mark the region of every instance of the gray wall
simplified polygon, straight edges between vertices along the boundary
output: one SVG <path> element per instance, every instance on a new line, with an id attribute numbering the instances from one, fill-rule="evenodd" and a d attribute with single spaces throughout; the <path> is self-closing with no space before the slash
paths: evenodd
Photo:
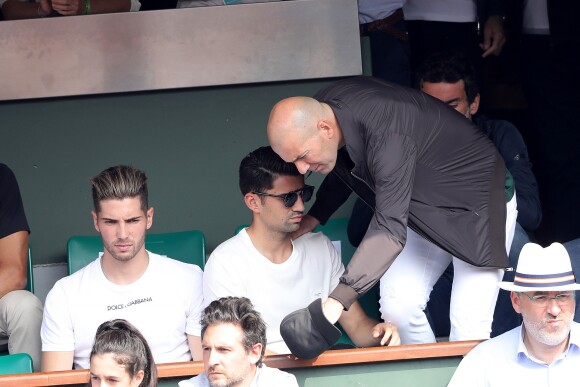
<path id="1" fill-rule="evenodd" d="M 237 186 L 237 169 L 241 158 L 254 148 L 267 143 L 265 127 L 270 109 L 278 99 L 294 95 L 311 95 L 330 80 L 191 89 L 69 98 L 60 98 L 0 103 L 0 161 L 9 165 L 18 178 L 28 219 L 32 230 L 31 241 L 34 265 L 65 262 L 66 242 L 71 235 L 95 235 L 90 214 L 92 207 L 89 179 L 107 167 L 121 163 L 133 165 L 144 170 L 149 178 L 150 204 L 156 208 L 152 233 L 199 229 L 206 234 L 208 251 L 231 236 L 236 226 L 250 221 L 250 215 L 244 205 Z M 318 186 L 322 177 L 313 175 L 308 180 Z M 347 216 L 350 210 L 346 204 L 338 216 Z"/>

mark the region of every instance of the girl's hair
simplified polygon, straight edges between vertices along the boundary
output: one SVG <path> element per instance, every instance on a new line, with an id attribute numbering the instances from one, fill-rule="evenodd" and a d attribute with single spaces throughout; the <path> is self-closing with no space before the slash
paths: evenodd
<path id="1" fill-rule="evenodd" d="M 117 363 L 125 368 L 132 379 L 140 370 L 144 370 L 144 377 L 139 387 L 157 387 L 157 372 L 153 357 L 147 341 L 139 331 L 132 325 L 124 319 L 116 319 L 102 323 L 98 328 L 90 356 L 91 362 L 94 355 L 112 354 Z M 89 381 L 89 386 L 91 385 L 91 381 Z"/>

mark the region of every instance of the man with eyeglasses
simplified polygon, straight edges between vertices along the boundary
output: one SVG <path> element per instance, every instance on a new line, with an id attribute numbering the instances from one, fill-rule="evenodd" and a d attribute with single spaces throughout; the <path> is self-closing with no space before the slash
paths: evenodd
<path id="1" fill-rule="evenodd" d="M 554 243 L 546 248 L 529 242 L 522 248 L 513 282 L 500 282 L 499 287 L 510 292 L 513 309 L 522 315 L 523 325 L 478 345 L 463 359 L 447 387 L 520 386 L 561 386 L 574 385 L 580 365 L 580 326 L 573 319 L 576 304 L 575 291 L 580 289 L 580 285 L 576 283 L 568 252 L 562 244 Z"/>
<path id="2" fill-rule="evenodd" d="M 267 324 L 268 353 L 290 353 L 289 349 L 282 337 L 279 329 L 282 318 L 292 311 L 305 307 L 319 298 L 326 299 L 339 280 L 344 270 L 339 254 L 327 237 L 320 233 L 308 233 L 295 240 L 291 240 L 291 233 L 299 227 L 305 208 L 304 203 L 311 199 L 314 187 L 305 184 L 303 175 L 299 173 L 294 164 L 285 162 L 268 147 L 261 147 L 252 152 L 242 160 L 239 169 L 239 185 L 246 205 L 252 213 L 252 221 L 249 227 L 242 229 L 238 234 L 221 244 L 212 253 L 204 270 L 204 301 L 206 305 L 219 298 L 228 296 L 245 297 L 250 299 Z M 389 323 L 378 323 L 366 315 L 357 301 L 339 321 L 356 346 L 396 345 L 400 342 L 396 327 Z"/>

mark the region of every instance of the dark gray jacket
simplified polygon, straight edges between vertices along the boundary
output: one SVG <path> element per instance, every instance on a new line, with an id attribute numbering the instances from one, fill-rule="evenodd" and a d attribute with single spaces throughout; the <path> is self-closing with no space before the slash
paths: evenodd
<path id="1" fill-rule="evenodd" d="M 441 102 L 418 91 L 368 77 L 356 77 L 337 82 L 317 93 L 315 98 L 331 107 L 340 125 L 346 145 L 339 151 L 336 166 L 323 182 L 317 193 L 317 199 L 309 213 L 323 223 L 339 208 L 353 191 L 375 210 L 375 215 L 363 240 L 359 246 L 332 296 L 347 307 L 376 283 L 401 251 L 406 241 L 407 225 L 424 237 L 460 259 L 477 266 L 496 267 L 508 267 L 508 262 L 505 248 L 505 166 L 495 147 L 477 127 Z"/>

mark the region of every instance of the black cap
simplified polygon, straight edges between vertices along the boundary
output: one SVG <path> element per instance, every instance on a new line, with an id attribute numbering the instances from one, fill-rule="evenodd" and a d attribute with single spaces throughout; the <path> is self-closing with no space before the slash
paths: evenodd
<path id="1" fill-rule="evenodd" d="M 322 306 L 321 299 L 317 299 L 310 304 L 307 308 L 300 309 L 287 315 L 282 321 L 280 327 L 280 333 L 291 352 L 295 356 L 302 359 L 311 359 L 318 356 L 337 342 L 341 335 L 341 331 L 327 320 L 322 311 Z"/>

